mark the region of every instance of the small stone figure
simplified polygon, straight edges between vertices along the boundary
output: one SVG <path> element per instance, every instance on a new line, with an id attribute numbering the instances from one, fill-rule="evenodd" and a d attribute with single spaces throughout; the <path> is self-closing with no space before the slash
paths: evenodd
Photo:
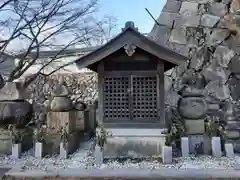
<path id="1" fill-rule="evenodd" d="M 72 109 L 72 103 L 69 97 L 68 98 L 69 92 L 66 85 L 65 84 L 63 78 L 60 78 L 59 83 L 56 87 L 52 93 L 53 99 L 50 106 L 51 111 L 60 112 L 68 111 Z"/>

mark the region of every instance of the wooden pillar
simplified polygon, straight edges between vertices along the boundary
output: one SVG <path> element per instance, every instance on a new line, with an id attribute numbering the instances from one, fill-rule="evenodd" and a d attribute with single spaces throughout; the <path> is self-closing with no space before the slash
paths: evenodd
<path id="1" fill-rule="evenodd" d="M 99 123 L 98 121 L 99 126 L 101 124 L 102 126 L 104 119 L 104 88 L 103 90 L 104 86 L 104 65 L 102 61 L 98 64 L 98 85 L 99 93 L 98 108 L 99 114 L 97 115 L 99 115 L 98 119 Z"/>
<path id="2" fill-rule="evenodd" d="M 165 100 L 164 83 L 164 63 L 162 61 L 158 61 L 157 72 L 158 70 L 157 77 L 157 101 L 158 113 L 160 114 L 158 114 L 160 118 L 160 123 L 163 128 L 167 127 L 166 126 L 165 117 Z"/>

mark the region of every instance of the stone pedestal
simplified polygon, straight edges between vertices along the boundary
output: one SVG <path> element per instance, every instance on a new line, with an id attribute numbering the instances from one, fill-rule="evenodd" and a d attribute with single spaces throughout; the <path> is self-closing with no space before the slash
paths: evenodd
<path id="1" fill-rule="evenodd" d="M 182 137 L 181 140 L 181 152 L 183 157 L 188 157 L 189 155 L 189 138 L 187 137 Z"/>
<path id="2" fill-rule="evenodd" d="M 204 134 L 205 132 L 205 126 L 204 119 L 185 119 L 185 121 L 187 129 L 187 134 L 192 134 L 190 135 L 199 134 Z"/>
<path id="3" fill-rule="evenodd" d="M 37 142 L 35 144 L 35 157 L 38 158 L 42 158 L 43 156 L 43 143 Z"/>
<path id="4" fill-rule="evenodd" d="M 68 149 L 68 143 L 65 144 L 65 148 L 64 145 L 64 143 L 61 142 L 60 145 L 60 158 L 67 159 L 68 157 L 68 151 L 69 147 Z"/>
<path id="5" fill-rule="evenodd" d="M 96 164 L 101 165 L 103 163 L 104 157 L 103 151 L 101 151 L 101 148 L 97 145 L 96 144 L 94 154 L 95 162 Z"/>
<path id="6" fill-rule="evenodd" d="M 172 162 L 172 147 L 170 146 L 163 146 L 162 153 L 162 160 L 164 164 L 171 164 Z"/>
<path id="7" fill-rule="evenodd" d="M 55 132 L 59 132 L 60 129 L 66 125 L 66 123 L 68 123 L 67 127 L 67 131 L 70 132 L 74 131 L 76 126 L 77 112 L 75 111 L 71 111 L 67 112 L 48 112 L 47 117 L 47 123 L 48 131 Z"/>
<path id="8" fill-rule="evenodd" d="M 22 148 L 22 144 L 20 143 L 18 144 L 12 144 L 12 157 L 17 159 L 21 156 L 20 155 Z"/>
<path id="9" fill-rule="evenodd" d="M 221 142 L 220 137 L 212 137 L 211 142 L 212 151 L 212 155 L 218 158 L 220 158 L 222 156 L 221 147 Z"/>
<path id="10" fill-rule="evenodd" d="M 229 143 L 225 144 L 225 147 L 226 157 L 230 157 L 230 158 L 234 157 L 233 143 L 232 145 L 232 143 Z"/>

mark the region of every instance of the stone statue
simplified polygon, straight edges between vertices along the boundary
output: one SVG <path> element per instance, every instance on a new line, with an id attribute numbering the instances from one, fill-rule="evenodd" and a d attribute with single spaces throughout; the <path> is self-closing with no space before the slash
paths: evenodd
<path id="1" fill-rule="evenodd" d="M 182 86 L 182 87 L 179 92 L 182 96 L 178 103 L 178 109 L 181 116 L 188 119 L 197 119 L 201 118 L 206 114 L 207 110 L 207 104 L 204 98 L 203 89 L 204 91 L 205 82 L 204 77 L 201 75 L 190 71 L 184 75 L 181 80 Z"/>
<path id="2" fill-rule="evenodd" d="M 72 109 L 72 103 L 69 97 L 69 92 L 66 85 L 65 84 L 63 78 L 61 77 L 58 84 L 57 83 L 56 87 L 52 93 L 53 98 L 50 105 L 50 109 L 51 111 L 60 112 L 68 111 Z"/>

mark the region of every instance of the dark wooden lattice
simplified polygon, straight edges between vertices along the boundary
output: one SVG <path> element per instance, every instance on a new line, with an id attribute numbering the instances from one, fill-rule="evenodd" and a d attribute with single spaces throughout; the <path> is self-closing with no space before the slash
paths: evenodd
<path id="1" fill-rule="evenodd" d="M 149 77 L 147 76 L 126 76 L 124 77 L 120 76 L 114 77 L 104 77 L 104 116 L 105 120 L 127 121 L 131 120 L 138 121 L 138 120 L 143 121 L 154 121 L 158 119 L 157 102 L 157 80 L 156 76 Z"/>
<path id="2" fill-rule="evenodd" d="M 150 77 L 138 77 L 134 76 L 132 79 L 132 88 L 133 86 L 132 99 L 133 115 L 133 120 L 139 120 L 137 119 L 146 120 L 154 120 L 158 118 L 157 103 L 157 80 L 156 76 Z"/>
<path id="3" fill-rule="evenodd" d="M 129 96 L 128 92 L 129 84 L 129 78 L 127 77 L 105 77 L 104 80 L 104 116 L 106 120 L 129 120 L 130 116 L 129 111 Z"/>

